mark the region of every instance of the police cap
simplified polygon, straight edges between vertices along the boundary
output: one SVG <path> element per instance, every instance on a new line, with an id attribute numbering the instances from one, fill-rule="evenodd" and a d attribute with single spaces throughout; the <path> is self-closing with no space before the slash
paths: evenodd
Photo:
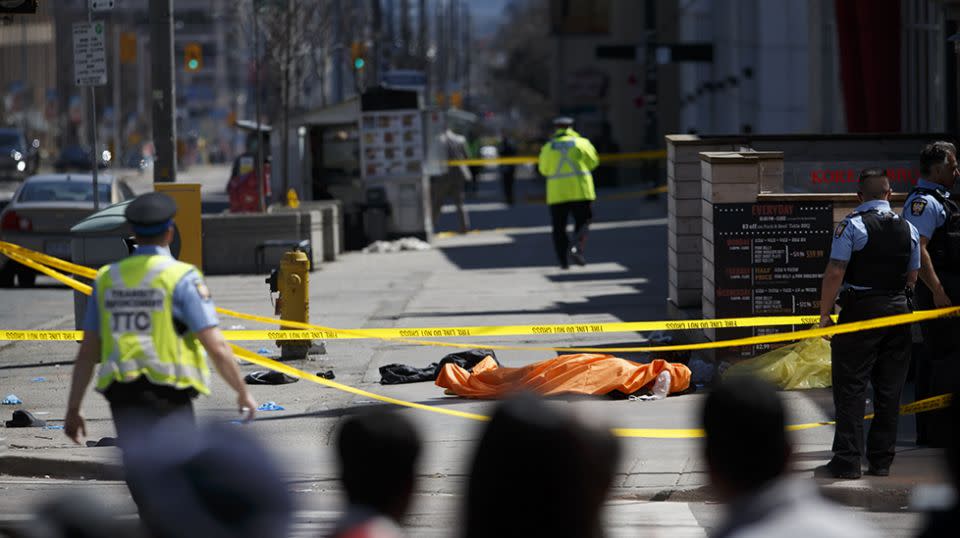
<path id="1" fill-rule="evenodd" d="M 570 127 L 574 125 L 574 122 L 573 118 L 566 116 L 561 116 L 553 119 L 553 124 L 558 127 Z"/>
<path id="2" fill-rule="evenodd" d="M 177 207 L 173 199 L 165 194 L 157 192 L 151 192 L 139 196 L 126 207 L 125 217 L 132 225 L 135 233 L 142 236 L 158 235 L 166 231 L 173 223 L 172 219 L 176 213 Z"/>

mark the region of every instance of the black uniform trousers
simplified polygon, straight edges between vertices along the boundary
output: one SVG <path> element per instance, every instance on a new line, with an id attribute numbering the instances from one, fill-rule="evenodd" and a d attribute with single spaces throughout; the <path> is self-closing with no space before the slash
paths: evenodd
<path id="1" fill-rule="evenodd" d="M 874 394 L 874 416 L 866 443 L 868 461 L 873 468 L 888 468 L 894 457 L 901 393 L 910 364 L 911 335 L 909 324 L 836 335 L 832 338 L 832 373 L 833 393 L 836 410 L 836 427 L 833 445 L 834 463 L 847 469 L 859 471 L 864 444 L 863 433 L 867 382 L 872 382 Z M 846 292 L 842 296 L 839 324 L 910 312 L 908 302 L 904 293 Z"/>
<path id="2" fill-rule="evenodd" d="M 121 383 L 114 383 L 108 387 L 104 394 L 110 405 L 119 441 L 136 436 L 153 426 L 162 419 L 171 417 L 175 420 L 182 420 L 184 424 L 190 426 L 196 424 L 192 401 L 196 394 L 195 390 L 182 390 L 171 387 L 156 385 L 141 377 L 131 382 Z"/>
<path id="3" fill-rule="evenodd" d="M 568 219 L 572 213 L 575 225 L 574 232 L 575 244 L 582 254 L 584 248 L 587 234 L 592 215 L 591 201 L 586 200 L 553 204 L 549 206 L 551 215 L 552 229 L 552 238 L 556 254 L 561 266 L 567 266 L 568 262 L 569 238 L 566 231 Z"/>
<path id="4" fill-rule="evenodd" d="M 179 427 L 178 431 L 185 431 L 195 427 L 195 418 L 192 401 L 196 394 L 195 390 L 184 390 L 152 384 L 143 376 L 131 382 L 111 384 L 104 393 L 110 405 L 117 436 L 117 443 L 123 451 L 125 468 L 128 464 L 125 446 L 133 440 L 146 434 L 162 420 L 166 423 L 175 421 L 172 427 Z M 140 506 L 146 489 L 152 485 L 127 480 L 128 488 L 135 503 Z"/>
<path id="5" fill-rule="evenodd" d="M 956 318 L 944 318 L 920 323 L 924 342 L 924 352 L 916 361 L 916 396 L 918 400 L 956 391 L 960 380 L 960 321 Z M 944 448 L 948 445 L 952 430 L 958 426 L 951 423 L 948 409 L 920 413 L 916 415 L 918 444 Z M 960 305 L 960 274 L 937 274 L 953 304 Z M 928 288 L 922 284 L 917 286 L 917 306 L 921 309 L 935 309 L 932 294 Z"/>

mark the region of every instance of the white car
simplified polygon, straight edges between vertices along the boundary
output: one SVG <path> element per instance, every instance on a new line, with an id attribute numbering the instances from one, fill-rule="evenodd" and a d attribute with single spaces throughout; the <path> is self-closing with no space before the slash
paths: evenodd
<path id="1" fill-rule="evenodd" d="M 92 175 L 88 174 L 51 174 L 28 177 L 15 193 L 10 202 L 0 213 L 0 240 L 15 244 L 67 260 L 71 259 L 71 227 L 94 212 Z M 115 179 L 109 175 L 99 175 L 98 182 L 100 209 L 135 197 L 135 192 L 122 180 Z M 31 287 L 35 284 L 36 272 L 0 255 L 0 287 L 13 287 L 15 277 L 21 287 Z"/>

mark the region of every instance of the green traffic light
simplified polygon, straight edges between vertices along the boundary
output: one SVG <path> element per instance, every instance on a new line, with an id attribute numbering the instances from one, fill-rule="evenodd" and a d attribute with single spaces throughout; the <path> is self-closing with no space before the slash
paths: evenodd
<path id="1" fill-rule="evenodd" d="M 363 58 L 356 58 L 354 61 L 354 68 L 358 70 L 363 68 L 365 64 L 365 62 Z"/>
<path id="2" fill-rule="evenodd" d="M 197 70 L 199 66 L 199 64 L 198 60 L 194 59 L 190 59 L 188 62 L 188 68 L 191 70 Z"/>

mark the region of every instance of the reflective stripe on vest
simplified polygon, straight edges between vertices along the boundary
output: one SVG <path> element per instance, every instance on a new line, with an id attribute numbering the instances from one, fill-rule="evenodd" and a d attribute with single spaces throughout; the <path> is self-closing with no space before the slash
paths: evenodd
<path id="1" fill-rule="evenodd" d="M 176 334 L 173 324 L 172 293 L 178 281 L 195 268 L 165 256 L 133 256 L 102 270 L 97 278 L 97 297 L 99 309 L 102 353 L 98 376 L 97 390 L 103 391 L 114 382 L 128 382 L 143 376 L 153 383 L 181 389 L 192 388 L 203 394 L 208 394 L 209 372 L 203 351 L 193 336 L 182 338 Z"/>
<path id="2" fill-rule="evenodd" d="M 571 159 L 569 154 L 570 150 L 576 146 L 575 140 L 557 140 L 550 143 L 551 149 L 557 151 L 561 154 L 560 159 L 557 163 L 555 173 L 546 178 L 549 180 L 583 176 L 590 173 L 586 170 L 578 170 L 577 164 Z M 570 168 L 571 172 L 565 173 L 560 173 L 565 164 Z"/>

